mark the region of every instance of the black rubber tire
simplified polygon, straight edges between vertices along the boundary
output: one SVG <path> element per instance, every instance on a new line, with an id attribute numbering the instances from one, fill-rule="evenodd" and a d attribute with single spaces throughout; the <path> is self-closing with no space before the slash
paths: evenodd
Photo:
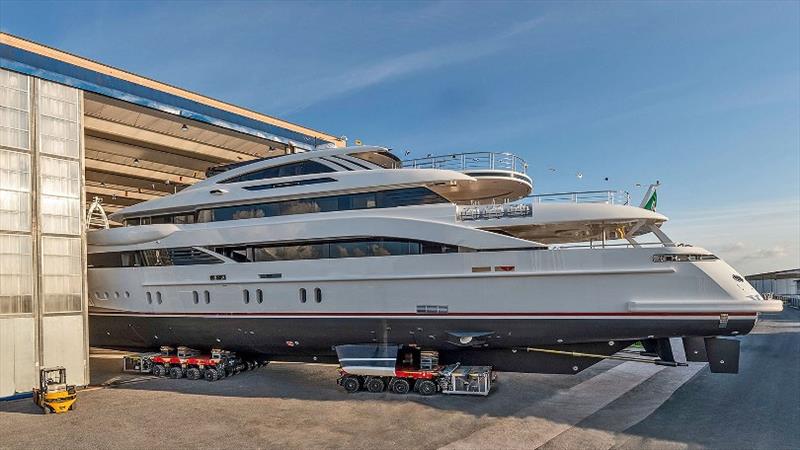
<path id="1" fill-rule="evenodd" d="M 72 403 L 74 404 L 70 405 L 69 410 L 73 411 L 76 410 L 76 403 Z"/>
<path id="2" fill-rule="evenodd" d="M 191 368 L 187 369 L 186 373 L 186 377 L 191 380 L 196 380 L 201 379 L 202 375 L 201 371 L 197 368 L 192 367 L 194 368 Z"/>
<path id="3" fill-rule="evenodd" d="M 206 380 L 211 382 L 219 380 L 219 374 L 217 370 L 213 368 L 207 368 L 204 373 L 204 377 Z"/>
<path id="4" fill-rule="evenodd" d="M 51 411 L 49 407 L 48 406 L 44 406 L 42 407 L 43 411 L 43 414 L 47 415 L 51 413 Z"/>
<path id="5" fill-rule="evenodd" d="M 155 364 L 157 365 L 153 365 L 152 372 L 153 375 L 157 377 L 163 377 L 167 374 L 167 370 L 164 366 L 160 364 Z"/>
<path id="6" fill-rule="evenodd" d="M 373 377 L 366 381 L 365 386 L 368 391 L 372 393 L 379 393 L 384 391 L 386 387 L 386 383 L 382 378 L 378 377 Z"/>
<path id="7" fill-rule="evenodd" d="M 171 367 L 169 371 L 169 377 L 173 379 L 178 379 L 183 378 L 184 374 L 184 370 L 180 367 L 175 366 L 177 367 Z"/>
<path id="8" fill-rule="evenodd" d="M 408 394 L 411 389 L 411 385 L 409 381 L 403 378 L 395 378 L 390 385 L 392 392 L 401 395 Z"/>
<path id="9" fill-rule="evenodd" d="M 416 388 L 419 393 L 426 396 L 432 395 L 437 392 L 437 385 L 433 381 L 429 380 L 420 380 L 415 384 L 417 384 Z"/>
<path id="10" fill-rule="evenodd" d="M 354 393 L 358 392 L 361 388 L 361 383 L 358 377 L 354 376 L 346 376 L 341 382 L 342 387 L 344 388 L 346 392 L 350 393 Z"/>
<path id="11" fill-rule="evenodd" d="M 217 365 L 216 368 L 216 370 L 218 374 L 218 378 L 221 379 L 225 378 L 228 374 L 224 365 Z"/>

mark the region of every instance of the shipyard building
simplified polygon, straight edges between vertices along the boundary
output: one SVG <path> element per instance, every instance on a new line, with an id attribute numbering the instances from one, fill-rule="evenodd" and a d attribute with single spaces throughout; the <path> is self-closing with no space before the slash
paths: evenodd
<path id="1" fill-rule="evenodd" d="M 204 178 L 205 170 L 212 166 L 318 148 L 345 145 L 344 139 L 236 106 L 14 36 L 0 33 L 0 399 L 31 391 L 37 383 L 39 367 L 65 366 L 70 384 L 85 385 L 89 383 L 87 312 L 90 302 L 102 302 L 105 295 L 126 295 L 116 292 L 94 296 L 87 292 L 86 267 L 86 206 L 98 197 L 107 212 L 172 193 Z"/>

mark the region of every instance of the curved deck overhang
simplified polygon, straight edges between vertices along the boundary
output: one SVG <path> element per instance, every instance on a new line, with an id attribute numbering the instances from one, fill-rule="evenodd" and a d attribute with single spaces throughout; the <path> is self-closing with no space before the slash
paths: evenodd
<path id="1" fill-rule="evenodd" d="M 496 170 L 481 170 L 460 172 L 471 177 L 475 180 L 470 183 L 460 183 L 449 186 L 433 188 L 437 193 L 457 204 L 482 204 L 501 203 L 515 201 L 530 195 L 533 189 L 533 181 L 526 175 L 510 171 Z"/>
<path id="2" fill-rule="evenodd" d="M 198 246 L 278 242 L 373 236 L 379 236 L 428 241 L 483 250 L 528 248 L 542 246 L 537 243 L 485 231 L 462 225 L 437 221 L 400 217 L 365 215 L 354 216 L 350 214 L 346 216 L 333 214 L 308 214 L 189 225 L 150 225 L 94 231 L 88 233 L 90 253 L 101 251 L 116 251 L 137 250 L 155 247 L 194 247 Z M 133 227 L 141 230 L 133 239 L 128 233 Z M 264 232 L 265 226 L 269 226 L 269 233 Z"/>
<path id="3" fill-rule="evenodd" d="M 649 225 L 659 226 L 668 220 L 667 216 L 645 209 L 626 205 L 604 204 L 570 204 L 538 204 L 534 206 L 532 215 L 527 217 L 514 217 L 472 221 L 472 225 L 482 229 L 500 231 L 519 238 L 537 241 L 546 244 L 555 244 L 624 239 L 646 234 L 651 231 Z"/>

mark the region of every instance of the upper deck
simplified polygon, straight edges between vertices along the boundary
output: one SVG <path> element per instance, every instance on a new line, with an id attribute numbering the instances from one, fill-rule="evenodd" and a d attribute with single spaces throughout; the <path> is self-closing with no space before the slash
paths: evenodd
<path id="1" fill-rule="evenodd" d="M 162 221 L 180 213 L 182 223 L 203 221 L 197 212 L 208 207 L 240 205 L 351 193 L 372 192 L 397 188 L 424 187 L 453 203 L 486 203 L 515 201 L 529 194 L 532 189 L 532 181 L 524 172 L 527 164 L 515 155 L 491 153 L 470 153 L 449 155 L 403 163 L 387 148 L 359 146 L 298 153 L 220 167 L 209 172 L 209 177 L 173 195 L 138 204 L 125 209 L 112 216 L 116 220 L 159 215 Z"/>

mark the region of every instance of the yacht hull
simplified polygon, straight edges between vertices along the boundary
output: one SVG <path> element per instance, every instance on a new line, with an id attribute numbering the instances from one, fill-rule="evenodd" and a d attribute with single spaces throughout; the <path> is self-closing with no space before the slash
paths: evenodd
<path id="1" fill-rule="evenodd" d="M 93 312 L 90 316 L 91 342 L 93 346 L 144 350 L 156 348 L 161 345 L 184 345 L 201 348 L 216 345 L 243 353 L 263 355 L 270 359 L 296 361 L 334 361 L 334 346 L 346 343 L 392 343 L 415 344 L 423 348 L 441 351 L 444 360 L 453 359 L 481 360 L 475 363 L 494 365 L 498 370 L 523 372 L 572 373 L 576 363 L 582 370 L 596 361 L 584 358 L 566 363 L 568 358 L 545 358 L 539 354 L 516 353 L 521 347 L 542 346 L 608 355 L 617 352 L 635 340 L 676 336 L 713 336 L 721 334 L 746 334 L 754 327 L 756 315 L 730 316 L 724 329 L 720 328 L 719 315 L 667 316 L 622 316 L 609 318 L 590 315 L 575 317 L 535 317 L 515 318 L 488 316 L 479 318 L 311 317 L 208 316 L 174 315 L 166 317 L 108 312 Z M 460 339 L 469 335 L 471 341 L 465 345 Z"/>

